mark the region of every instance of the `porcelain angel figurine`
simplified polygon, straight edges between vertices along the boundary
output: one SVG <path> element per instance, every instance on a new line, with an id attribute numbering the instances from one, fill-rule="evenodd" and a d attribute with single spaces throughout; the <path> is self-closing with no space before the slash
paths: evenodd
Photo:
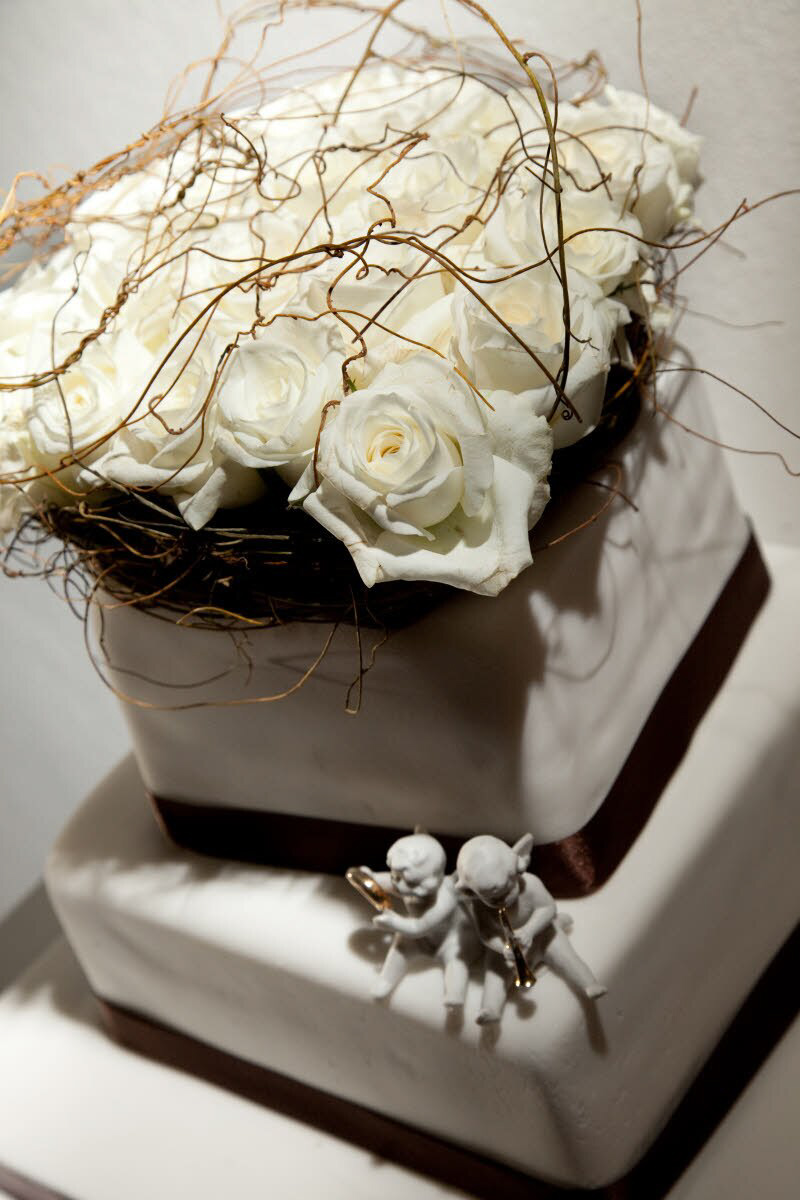
<path id="1" fill-rule="evenodd" d="M 394 936 L 372 991 L 374 997 L 379 999 L 389 996 L 406 973 L 411 956 L 421 952 L 439 960 L 444 972 L 444 1005 L 452 1009 L 460 1009 L 464 1004 L 470 965 L 480 955 L 480 946 L 473 923 L 456 890 L 454 877 L 446 873 L 446 853 L 438 841 L 426 833 L 417 832 L 394 841 L 387 854 L 388 872 L 374 872 L 365 867 L 347 873 L 351 883 L 356 872 L 361 878 L 360 890 L 375 903 L 375 889 L 370 886 L 370 881 L 388 897 L 398 897 L 405 911 L 401 912 L 384 905 L 372 921 L 378 928 L 392 932 Z"/>
<path id="2" fill-rule="evenodd" d="M 479 937 L 486 949 L 483 990 L 478 1024 L 500 1021 L 507 1000 L 510 968 L 516 972 L 516 986 L 528 987 L 533 982 L 532 967 L 543 962 L 591 999 L 601 996 L 606 990 L 573 948 L 565 931 L 570 920 L 558 915 L 554 900 L 540 879 L 527 871 L 533 843 L 532 835 L 526 834 L 512 847 L 497 837 L 486 835 L 473 838 L 465 843 L 459 852 L 454 886 L 457 893 L 470 901 Z"/>

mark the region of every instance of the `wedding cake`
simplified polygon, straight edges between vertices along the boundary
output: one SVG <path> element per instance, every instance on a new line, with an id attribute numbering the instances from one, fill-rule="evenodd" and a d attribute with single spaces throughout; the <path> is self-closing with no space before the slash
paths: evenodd
<path id="1" fill-rule="evenodd" d="M 135 756 L 99 787 L 66 829 L 48 862 L 47 883 L 62 925 L 120 1040 L 488 1195 L 528 1194 L 530 1178 L 593 1189 L 623 1177 L 650 1147 L 789 929 L 797 899 L 789 861 L 791 728 L 753 705 L 746 740 L 736 736 L 747 699 L 778 651 L 765 640 L 731 667 L 770 588 L 762 556 L 732 493 L 710 423 L 667 335 L 676 254 L 704 239 L 690 226 L 698 140 L 646 98 L 594 85 L 567 96 L 501 33 L 504 61 L 464 48 L 456 60 L 417 30 L 424 53 L 363 60 L 344 75 L 315 74 L 287 92 L 213 113 L 205 102 L 61 192 L 63 244 L 0 299 L 9 332 L 0 346 L 4 377 L 0 513 L 21 555 L 55 532 L 71 551 L 70 579 L 84 586 L 93 657 L 128 716 Z M 681 386 L 666 388 L 656 365 L 669 353 Z M 755 901 L 729 934 L 744 879 Z M 28 231 L 43 211 L 22 207 L 18 228 Z M 751 881 L 768 852 L 772 870 Z"/>

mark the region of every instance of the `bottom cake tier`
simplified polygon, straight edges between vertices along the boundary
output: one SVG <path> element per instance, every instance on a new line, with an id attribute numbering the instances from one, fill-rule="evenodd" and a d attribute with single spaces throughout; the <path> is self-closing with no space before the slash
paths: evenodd
<path id="1" fill-rule="evenodd" d="M 322 1122 L 337 1126 L 357 1139 L 359 1112 L 387 1147 L 420 1129 L 446 1159 L 449 1143 L 476 1155 L 476 1179 L 486 1160 L 564 1186 L 599 1187 L 625 1175 L 653 1142 L 762 972 L 791 931 L 800 905 L 800 882 L 795 869 L 800 763 L 795 734 L 800 708 L 800 685 L 794 624 L 800 592 L 800 572 L 784 573 L 684 760 L 645 828 L 612 878 L 597 893 L 563 904 L 574 922 L 571 942 L 609 989 L 596 1003 L 578 998 L 560 978 L 545 969 L 527 998 L 509 1004 L 499 1026 L 477 1026 L 480 980 L 471 980 L 462 1019 L 444 1011 L 440 968 L 424 957 L 388 1001 L 374 1002 L 369 992 L 387 943 L 370 925 L 370 911 L 341 878 L 210 861 L 164 843 L 141 799 L 141 784 L 131 760 L 121 765 L 76 814 L 52 854 L 47 875 L 52 900 L 95 992 L 121 1037 L 206 1074 L 279 1104 L 283 1100 Z"/>
<path id="2" fill-rule="evenodd" d="M 0 1192 L 3 1200 L 307 1200 L 471 1200 L 477 1193 L 471 1172 L 463 1189 L 429 1179 L 382 1158 L 380 1148 L 352 1144 L 286 1112 L 258 1104 L 114 1043 L 103 1031 L 95 1005 L 68 946 L 60 939 L 0 997 Z M 785 1103 L 800 1075 L 800 1020 L 788 1030 L 688 1169 L 668 1191 L 667 1200 L 784 1200 L 794 1194 L 800 1165 L 795 1108 Z M 657 1188 L 642 1181 L 639 1167 L 623 1192 L 615 1185 L 614 1200 L 655 1200 L 677 1172 Z M 523 1200 L 573 1200 L 575 1194 L 528 1181 Z M 743 1060 L 741 1018 L 724 1040 L 737 1042 L 737 1072 Z M 508 1200 L 508 1191 L 494 1186 L 490 1200 Z M 791 1004 L 795 971 L 781 994 Z M 744 1063 L 746 1080 L 753 1072 L 753 1060 Z"/>

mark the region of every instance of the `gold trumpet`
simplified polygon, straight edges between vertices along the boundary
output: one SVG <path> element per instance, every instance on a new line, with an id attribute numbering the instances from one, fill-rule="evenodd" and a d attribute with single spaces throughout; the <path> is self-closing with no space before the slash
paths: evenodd
<path id="1" fill-rule="evenodd" d="M 345 874 L 345 878 L 359 893 L 365 899 L 378 911 L 385 911 L 392 908 L 391 896 L 374 878 L 360 867 L 350 867 Z"/>
<path id="2" fill-rule="evenodd" d="M 496 911 L 506 942 L 506 946 L 511 950 L 514 959 L 515 979 L 515 988 L 527 990 L 533 986 L 535 979 L 524 953 L 514 933 L 507 911 L 506 907 L 499 907 Z"/>

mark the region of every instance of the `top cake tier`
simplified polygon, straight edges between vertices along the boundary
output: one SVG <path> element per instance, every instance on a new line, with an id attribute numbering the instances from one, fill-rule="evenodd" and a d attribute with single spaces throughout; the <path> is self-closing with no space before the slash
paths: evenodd
<path id="1" fill-rule="evenodd" d="M 292 688 L 319 656 L 333 627 L 301 623 L 236 635 L 177 626 L 141 612 L 112 606 L 104 615 L 104 644 L 115 685 L 138 702 L 124 704 L 142 776 L 177 838 L 211 852 L 332 869 L 341 867 L 331 846 L 339 839 L 342 861 L 360 861 L 358 832 L 369 826 L 382 836 L 420 824 L 432 832 L 460 838 L 487 831 L 511 839 L 530 829 L 539 844 L 566 838 L 585 827 L 609 795 L 639 742 L 638 770 L 625 781 L 630 802 L 650 804 L 682 752 L 697 714 L 697 693 L 728 664 L 712 663 L 717 638 L 706 620 L 743 555 L 749 536 L 716 447 L 662 414 L 644 415 L 618 451 L 620 495 L 587 527 L 535 554 L 535 564 L 495 599 L 458 594 L 378 647 L 357 715 L 345 712 L 347 692 L 358 671 L 358 647 L 353 627 L 338 627 L 322 659 L 299 689 L 279 700 L 269 699 Z M 535 531 L 536 544 L 551 542 L 597 513 L 607 493 L 589 483 L 578 486 Z M 677 667 L 695 645 L 693 670 L 667 690 L 671 712 L 660 708 L 643 757 L 640 737 Z M 693 430 L 702 425 L 697 404 L 685 394 L 671 415 Z M 736 648 L 723 627 L 721 656 L 729 661 Z M 283 814 L 272 824 L 247 821 L 256 814 Z M 735 602 L 747 627 L 747 601 Z M 695 641 L 705 623 L 706 643 Z"/>

